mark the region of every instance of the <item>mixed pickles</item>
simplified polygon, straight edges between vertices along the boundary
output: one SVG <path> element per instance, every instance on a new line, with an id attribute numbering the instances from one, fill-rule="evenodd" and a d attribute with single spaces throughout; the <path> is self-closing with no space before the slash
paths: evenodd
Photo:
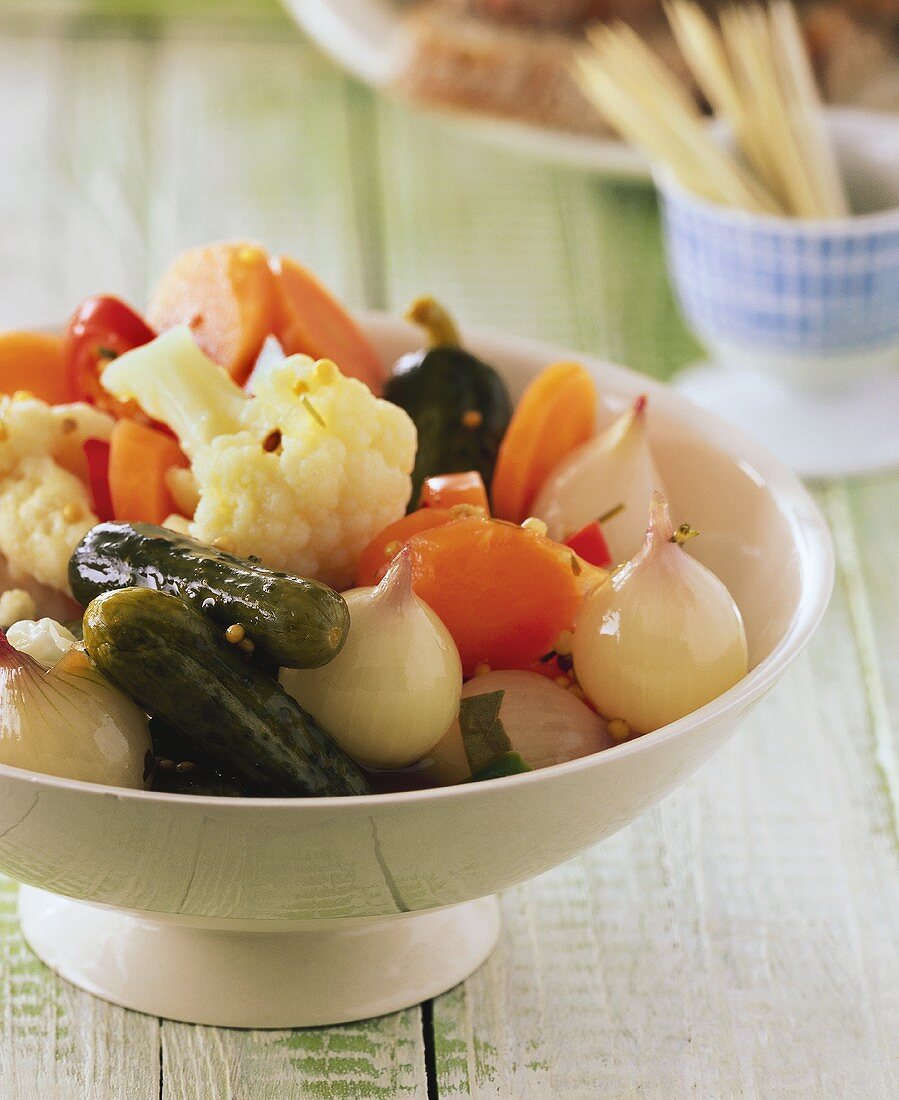
<path id="1" fill-rule="evenodd" d="M 222 797 L 337 797 L 498 779 L 589 755 L 672 722 L 726 691 L 747 672 L 747 646 L 739 610 L 722 582 L 687 552 L 694 530 L 671 520 L 651 445 L 645 395 L 626 409 L 605 408 L 588 369 L 572 362 L 550 364 L 530 384 L 515 406 L 497 369 L 467 349 L 451 317 L 432 297 L 415 300 L 406 317 L 427 331 L 427 346 L 401 357 L 389 372 L 348 312 L 301 265 L 240 242 L 192 250 L 178 259 L 157 288 L 148 321 L 116 299 L 91 299 L 75 312 L 66 340 L 51 346 L 40 334 L 15 334 L 16 362 L 30 356 L 38 392 L 9 397 L 1 442 L 10 472 L 0 489 L 15 496 L 14 523 L 0 529 L 0 555 L 35 584 L 4 602 L 36 616 L 0 634 L 0 763 L 113 785 Z M 46 586 L 83 612 L 64 629 L 47 617 Z M 55 512 L 38 532 L 24 521 L 48 510 Z M 13 558 L 12 546 L 31 547 L 31 559 Z"/>

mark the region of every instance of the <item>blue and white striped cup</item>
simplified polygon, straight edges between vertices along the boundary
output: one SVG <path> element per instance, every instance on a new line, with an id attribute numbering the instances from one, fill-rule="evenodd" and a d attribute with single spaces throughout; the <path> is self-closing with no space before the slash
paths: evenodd
<path id="1" fill-rule="evenodd" d="M 685 190 L 668 170 L 659 170 L 655 178 L 663 199 L 663 218 L 669 270 L 684 314 L 717 363 L 725 367 L 777 376 L 786 384 L 817 387 L 844 383 L 857 376 L 899 367 L 899 120 L 882 116 L 876 132 L 867 132 L 846 112 L 833 112 L 829 120 L 853 208 L 865 212 L 846 218 L 820 221 L 760 215 L 712 203 Z"/>

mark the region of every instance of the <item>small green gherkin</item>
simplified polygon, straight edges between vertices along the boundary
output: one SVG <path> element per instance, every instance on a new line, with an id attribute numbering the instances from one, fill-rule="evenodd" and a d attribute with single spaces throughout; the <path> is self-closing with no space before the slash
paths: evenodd
<path id="1" fill-rule="evenodd" d="M 223 630 L 177 596 L 153 589 L 131 587 L 103 593 L 90 603 L 84 615 L 84 638 L 87 651 L 97 668 L 146 712 L 168 728 L 173 743 L 169 749 L 183 761 L 206 760 L 243 785 L 247 794 L 281 797 L 346 796 L 370 793 L 367 777 L 308 713 L 236 644 L 229 643 Z"/>
<path id="2" fill-rule="evenodd" d="M 258 559 L 242 558 L 153 524 L 108 522 L 93 527 L 76 547 L 69 564 L 69 581 L 74 597 L 85 606 L 100 593 L 131 587 L 147 588 L 175 594 L 223 628 L 234 625 L 243 628 L 262 657 L 281 667 L 318 667 L 329 662 L 340 651 L 349 630 L 349 615 L 344 598 L 323 583 L 266 568 Z"/>
<path id="3" fill-rule="evenodd" d="M 407 319 L 425 328 L 429 335 L 429 346 L 401 357 L 385 387 L 384 396 L 409 414 L 418 431 L 418 448 L 413 475 L 409 511 L 417 507 L 424 479 L 431 476 L 472 470 L 479 472 L 489 492 L 499 447 L 512 415 L 512 405 L 506 386 L 495 369 L 461 347 L 459 334 L 451 317 L 432 297 L 422 297 L 413 302 L 406 314 Z"/>

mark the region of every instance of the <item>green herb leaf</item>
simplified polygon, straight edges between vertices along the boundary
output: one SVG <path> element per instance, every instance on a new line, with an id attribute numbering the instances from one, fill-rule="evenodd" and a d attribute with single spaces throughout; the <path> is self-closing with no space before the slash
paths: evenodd
<path id="1" fill-rule="evenodd" d="M 514 751 L 510 751 L 495 759 L 492 763 L 481 769 L 472 775 L 470 782 L 478 782 L 528 772 L 533 770 L 523 759 L 519 753 Z"/>
<path id="2" fill-rule="evenodd" d="M 513 748 L 499 716 L 499 711 L 505 693 L 501 690 L 473 696 L 462 700 L 460 704 L 459 721 L 462 738 L 468 762 L 473 774 L 488 766 Z"/>

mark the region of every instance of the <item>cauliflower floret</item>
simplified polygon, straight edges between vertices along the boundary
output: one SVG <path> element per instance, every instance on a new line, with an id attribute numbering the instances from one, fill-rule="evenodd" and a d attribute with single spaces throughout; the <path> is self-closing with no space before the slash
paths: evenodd
<path id="1" fill-rule="evenodd" d="M 200 499 L 190 528 L 192 536 L 245 556 L 258 555 L 268 566 L 318 578 L 339 588 L 351 584 L 359 554 L 375 534 L 403 514 L 409 495 L 417 440 L 414 424 L 403 410 L 374 396 L 363 383 L 343 376 L 333 363 L 297 355 L 270 365 L 257 381 L 255 397 L 246 395 L 196 347 L 189 330 L 182 326 L 114 360 L 102 375 L 103 386 L 120 399 L 134 398 L 150 416 L 166 423 L 175 431 L 191 463 Z"/>
<path id="2" fill-rule="evenodd" d="M 57 425 L 50 413 L 51 406 L 37 399 L 15 400 L 6 397 L 2 402 L 0 420 L 0 477 L 11 475 L 22 458 L 51 454 L 57 441 Z"/>
<path id="3" fill-rule="evenodd" d="M 0 592 L 5 593 L 10 590 L 24 590 L 34 602 L 35 611 L 31 617 L 44 616 L 63 622 L 74 619 L 79 615 L 80 607 L 72 598 L 68 590 L 61 591 L 40 583 L 31 576 L 23 576 L 20 570 L 15 579 L 11 574 L 7 559 L 0 552 Z"/>
<path id="4" fill-rule="evenodd" d="M 108 414 L 84 404 L 51 406 L 35 397 L 7 397 L 0 406 L 0 549 L 12 578 L 29 578 L 68 594 L 67 566 L 69 558 L 84 533 L 97 522 L 84 480 L 86 473 L 83 443 L 90 438 L 109 440 L 114 422 Z"/>
<path id="5" fill-rule="evenodd" d="M 115 421 L 110 415 L 89 405 L 81 403 L 52 406 L 37 398 L 4 398 L 0 404 L 0 477 L 7 476 L 23 458 L 49 455 L 66 468 L 78 467 L 83 462 L 83 444 L 88 439 L 109 440 Z"/>
<path id="6" fill-rule="evenodd" d="M 49 455 L 24 458 L 0 484 L 0 551 L 6 558 L 12 576 L 31 576 L 41 583 L 68 592 L 67 568 L 72 552 L 86 532 L 98 522 L 91 510 L 87 490 L 77 477 L 56 464 Z"/>
<path id="7" fill-rule="evenodd" d="M 15 623 L 21 620 L 32 619 L 36 613 L 36 602 L 30 593 L 20 588 L 13 588 L 5 591 L 0 596 L 0 628 L 6 630 Z"/>

